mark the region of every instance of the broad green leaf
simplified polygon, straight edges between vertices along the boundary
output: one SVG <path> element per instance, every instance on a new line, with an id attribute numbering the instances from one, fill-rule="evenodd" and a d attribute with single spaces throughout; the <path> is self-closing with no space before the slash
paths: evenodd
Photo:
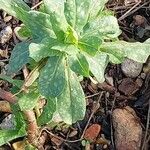
<path id="1" fill-rule="evenodd" d="M 103 43 L 100 47 L 100 51 L 105 53 L 109 55 L 109 58 L 110 62 L 115 63 L 113 64 L 118 64 L 122 62 L 124 60 L 125 56 L 125 52 L 121 50 L 117 47 L 116 46 L 111 44 L 111 42 L 105 42 L 107 43 Z"/>
<path id="2" fill-rule="evenodd" d="M 26 128 L 26 121 L 25 123 L 23 112 L 21 111 L 19 106 L 17 102 L 16 104 L 12 104 L 10 105 L 11 107 L 12 113 L 13 113 L 15 117 L 14 118 L 15 129 L 17 130 L 21 128 L 22 128 L 22 132 L 23 130 L 22 126 L 23 128 L 24 126 L 24 133 L 26 133 L 25 126 Z"/>
<path id="3" fill-rule="evenodd" d="M 87 22 L 89 14 L 89 9 L 91 0 L 66 0 L 65 7 L 65 15 L 68 22 L 78 33 L 80 33 Z"/>
<path id="4" fill-rule="evenodd" d="M 47 104 L 44 106 L 43 111 L 39 118 L 38 119 L 38 123 L 39 125 L 43 125 L 49 123 L 51 120 L 53 116 L 53 114 L 56 110 L 56 98 L 54 99 L 49 98 L 48 100 L 47 98 Z"/>
<path id="5" fill-rule="evenodd" d="M 70 44 L 66 44 L 60 43 L 52 47 L 53 50 L 58 50 L 62 52 L 64 52 L 70 55 L 74 55 L 78 53 L 79 49 L 74 45 Z"/>
<path id="6" fill-rule="evenodd" d="M 61 56 L 55 56 L 49 57 L 49 58 L 46 65 L 43 68 L 40 73 L 39 79 L 39 83 L 38 85 L 40 93 L 47 98 L 52 97 L 56 97 L 61 94 L 66 84 L 65 73 L 65 65 L 63 61 L 64 61 L 62 54 Z"/>
<path id="7" fill-rule="evenodd" d="M 117 23 L 117 18 L 113 16 L 99 16 L 99 17 L 92 21 L 87 24 L 84 28 L 83 37 L 88 35 L 93 36 L 93 35 L 95 36 L 99 36 L 107 39 L 108 38 L 117 38 L 121 33 L 120 29 L 119 28 L 118 21 Z"/>
<path id="8" fill-rule="evenodd" d="M 101 12 L 104 8 L 105 4 L 109 1 L 107 0 L 91 0 L 91 2 L 89 12 L 89 21 L 94 19 L 100 14 L 98 13 L 102 13 Z"/>
<path id="9" fill-rule="evenodd" d="M 9 142 L 10 141 L 20 137 L 22 137 L 26 135 L 25 131 L 24 133 L 25 129 L 24 131 L 24 127 L 23 125 L 20 129 L 16 130 L 0 130 L 0 146 L 1 146 Z"/>
<path id="10" fill-rule="evenodd" d="M 149 42 L 143 43 L 137 42 L 133 43 L 129 43 L 124 41 L 118 41 L 116 42 L 111 42 L 103 43 L 102 47 L 108 50 L 108 51 L 112 51 L 112 52 L 116 50 L 116 51 L 120 51 L 120 53 L 124 53 L 124 57 L 126 57 L 135 61 L 143 63 L 146 62 L 147 59 L 150 54 L 150 44 Z M 113 55 L 116 56 L 116 54 Z"/>
<path id="11" fill-rule="evenodd" d="M 18 104 L 14 104 L 12 105 L 11 103 L 11 109 L 15 117 L 14 120 L 15 118 L 15 129 L 13 130 L 0 130 L 0 146 L 9 142 L 10 141 L 20 137 L 22 137 L 26 135 L 26 129 L 25 131 L 26 124 L 24 120 L 23 115 L 19 108 Z"/>
<path id="12" fill-rule="evenodd" d="M 23 81 L 22 80 L 12 79 L 11 77 L 4 75 L 0 74 L 0 79 L 5 80 L 10 83 L 14 85 L 19 88 L 21 88 L 23 84 Z"/>
<path id="13" fill-rule="evenodd" d="M 31 110 L 36 106 L 37 102 L 39 99 L 40 95 L 37 89 L 35 89 L 35 87 L 31 89 L 30 89 L 28 93 L 23 93 L 22 96 L 21 95 L 18 101 L 18 103 L 22 111 L 27 110 Z"/>
<path id="14" fill-rule="evenodd" d="M 79 45 L 78 45 L 80 49 L 84 51 L 90 55 L 94 56 L 98 50 L 102 42 L 102 41 L 99 37 L 93 36 L 86 36 L 88 37 L 83 37 L 83 38 L 79 40 Z"/>
<path id="15" fill-rule="evenodd" d="M 85 98 L 84 93 L 76 75 L 72 71 L 68 69 L 68 76 L 67 85 L 63 91 L 63 93 L 58 97 L 57 102 L 57 111 L 59 112 L 60 116 L 65 123 L 70 124 L 74 123 L 79 120 L 82 120 L 84 118 L 86 109 L 86 102 Z"/>
<path id="16" fill-rule="evenodd" d="M 41 42 L 37 43 L 31 43 L 29 46 L 29 53 L 31 54 L 29 54 L 31 58 L 32 58 L 37 62 L 41 60 L 43 58 L 47 58 L 45 57 L 59 55 L 60 53 L 60 52 L 53 49 L 52 48 L 53 46 L 58 44 L 58 41 L 56 39 L 50 38 L 44 38 Z"/>
<path id="17" fill-rule="evenodd" d="M 68 59 L 69 59 L 69 65 L 72 71 L 73 71 L 79 74 L 80 75 L 84 75 L 82 76 L 88 77 L 89 75 L 89 65 L 84 55 L 80 53 L 78 53 L 78 54 L 70 56 Z"/>
<path id="18" fill-rule="evenodd" d="M 3 9 L 4 10 L 9 14 L 19 19 L 22 19 L 19 17 L 21 17 L 19 12 L 15 10 L 17 9 L 15 8 L 21 8 L 26 11 L 29 11 L 30 9 L 30 7 L 22 0 L 1 0 L 0 3 L 0 9 Z"/>
<path id="19" fill-rule="evenodd" d="M 55 35 L 53 31 L 52 30 L 51 22 L 50 19 L 50 15 L 40 12 L 36 11 L 33 10 L 28 12 L 24 12 L 23 10 L 19 10 L 22 12 L 22 20 L 25 25 L 29 28 L 32 34 L 35 38 L 39 38 L 43 39 L 43 38 L 51 36 L 51 37 L 55 37 Z"/>
<path id="20" fill-rule="evenodd" d="M 86 58 L 89 64 L 89 68 L 92 73 L 96 78 L 99 83 L 101 83 L 105 81 L 104 75 L 106 67 L 108 64 L 109 59 L 107 55 L 108 54 L 103 53 L 99 53 L 94 56 L 95 57 L 86 56 Z"/>
<path id="21" fill-rule="evenodd" d="M 28 52 L 29 44 L 31 43 L 27 42 L 20 42 L 22 43 L 18 43 L 14 48 L 11 54 L 10 61 L 9 59 L 8 73 L 15 73 L 21 69 L 27 62 L 28 64 L 29 58 L 29 50 Z"/>
<path id="22" fill-rule="evenodd" d="M 52 27 L 58 39 L 62 41 L 65 39 L 65 34 L 67 31 L 69 25 L 66 20 L 64 13 L 64 0 L 44 0 L 44 4 L 47 11 L 50 15 Z"/>

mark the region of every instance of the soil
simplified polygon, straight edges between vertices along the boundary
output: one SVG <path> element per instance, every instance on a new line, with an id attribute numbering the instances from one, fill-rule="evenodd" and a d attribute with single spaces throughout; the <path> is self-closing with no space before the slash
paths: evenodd
<path id="1" fill-rule="evenodd" d="M 97 85 L 93 84 L 90 80 L 86 78 L 82 81 L 82 85 L 86 95 L 87 105 L 87 109 L 85 119 L 74 124 L 69 128 L 64 124 L 56 127 L 50 131 L 53 135 L 45 131 L 40 137 L 45 139 L 43 143 L 45 149 L 48 150 L 80 150 L 84 149 L 89 150 L 115 150 L 118 143 L 116 135 L 116 129 L 113 125 L 113 111 L 117 109 L 123 109 L 127 106 L 133 109 L 135 113 L 134 119 L 139 122 L 141 126 L 143 131 L 141 135 L 142 142 L 141 150 L 146 150 L 150 149 L 150 131 L 148 119 L 148 110 L 150 110 L 150 74 L 149 70 L 150 59 L 145 63 L 141 73 L 135 78 L 126 77 L 123 73 L 121 69 L 121 65 L 117 65 L 109 64 L 106 70 L 107 78 L 106 82 Z M 144 0 L 136 6 L 139 1 L 137 0 L 110 0 L 108 4 L 107 3 L 107 8 L 115 12 L 122 32 L 121 36 L 118 38 L 131 42 L 136 41 L 143 42 L 150 37 L 150 0 Z M 5 73 L 11 52 L 16 43 L 20 42 L 19 41 L 14 33 L 9 41 L 4 44 L 0 44 L 0 50 L 3 51 L 3 55 L 0 55 L 0 73 Z M 0 11 L 0 31 L 4 29 L 6 26 L 10 26 L 12 30 L 20 24 L 21 22 L 12 17 L 8 22 L 4 21 L 5 16 L 4 12 Z M 11 142 L 7 145 L 2 146 L 5 149 L 13 149 L 13 144 L 22 140 L 23 139 L 18 139 Z M 9 90 L 10 84 L 4 81 L 0 81 L 0 86 L 2 89 Z M 28 4 L 32 7 L 40 1 L 38 0 L 28 0 Z M 9 114 L 7 113 L 0 112 L 0 123 Z M 84 138 L 87 140 L 77 141 L 83 135 L 83 131 L 85 133 Z M 18 78 L 22 78 L 22 72 L 20 72 L 15 76 Z M 147 132 L 146 139 L 144 137 Z M 62 138 L 66 140 L 64 142 Z"/>

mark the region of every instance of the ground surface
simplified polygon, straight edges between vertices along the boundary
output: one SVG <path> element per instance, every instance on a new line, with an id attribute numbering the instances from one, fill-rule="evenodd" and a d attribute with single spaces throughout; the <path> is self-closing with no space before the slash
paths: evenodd
<path id="1" fill-rule="evenodd" d="M 42 136 L 47 137 L 46 141 L 44 144 L 45 149 L 53 149 L 76 150 L 86 149 L 87 150 L 101 150 L 106 149 L 111 150 L 115 149 L 115 146 L 119 147 L 121 145 L 122 149 L 131 142 L 130 150 L 139 149 L 146 150 L 150 149 L 150 133 L 148 115 L 148 109 L 150 112 L 150 58 L 142 67 L 140 72 L 137 76 L 133 78 L 125 76 L 121 68 L 121 65 L 115 65 L 109 64 L 106 70 L 106 82 L 98 85 L 93 84 L 90 80 L 86 79 L 82 82 L 83 87 L 87 97 L 86 97 L 88 105 L 86 115 L 84 120 L 80 121 L 67 129 L 65 125 L 63 125 L 54 128 L 51 132 L 53 135 L 49 133 L 43 133 Z M 150 38 L 150 0 L 140 2 L 137 0 L 110 0 L 107 6 L 110 10 L 114 11 L 118 19 L 122 32 L 120 39 L 131 42 L 136 41 L 144 42 L 146 39 Z M 8 42 L 0 45 L 0 63 L 1 73 L 5 73 L 5 72 L 11 51 L 15 44 L 19 42 L 19 41 L 13 31 L 13 33 L 13 34 Z M 12 30 L 16 27 L 19 26 L 20 22 L 0 11 L 0 31 L 4 29 L 7 26 L 11 26 Z M 0 87 L 6 90 L 9 90 L 9 83 L 0 80 Z M 3 120 L 9 113 L 0 112 L 0 120 L 2 123 Z M 83 134 L 84 131 L 84 138 L 92 142 L 86 142 L 86 140 L 80 141 L 73 141 L 79 139 Z M 30 6 L 33 6 L 39 2 L 38 0 L 32 0 L 32 2 L 28 0 Z M 20 72 L 16 76 L 22 79 L 22 73 Z M 5 149 L 13 149 L 12 146 L 5 146 L 4 150 Z M 18 139 L 10 143 L 10 145 L 17 142 L 22 139 Z M 137 148 L 140 143 L 142 138 L 142 144 L 141 148 Z M 128 128 L 128 132 L 126 132 L 125 128 Z M 134 139 L 135 144 L 132 144 Z M 67 140 L 65 142 L 62 138 Z"/>

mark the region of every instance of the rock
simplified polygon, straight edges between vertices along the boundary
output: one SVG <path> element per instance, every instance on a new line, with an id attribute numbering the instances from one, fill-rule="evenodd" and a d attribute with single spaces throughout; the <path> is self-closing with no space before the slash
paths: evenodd
<path id="1" fill-rule="evenodd" d="M 139 121 L 138 117 L 136 115 L 134 110 L 128 106 L 123 109 L 116 109 L 114 110 L 112 115 L 114 130 L 114 136 L 116 148 L 116 150 L 140 150 L 142 135 L 142 128 Z"/>
<path id="2" fill-rule="evenodd" d="M 10 21 L 12 18 L 12 16 L 7 16 L 4 18 L 4 22 L 6 22 L 6 23 Z"/>
<path id="3" fill-rule="evenodd" d="M 99 134 L 101 129 L 101 126 L 98 124 L 93 124 L 88 128 L 87 129 L 85 132 L 84 138 L 89 141 L 92 142 L 94 142 Z"/>
<path id="4" fill-rule="evenodd" d="M 125 76 L 133 78 L 135 78 L 141 73 L 143 66 L 143 64 L 138 62 L 136 62 L 132 60 L 127 58 L 126 60 L 125 58 L 125 60 L 121 65 L 122 72 L 126 75 Z"/>
<path id="5" fill-rule="evenodd" d="M 0 43 L 3 44 L 4 44 L 9 41 L 12 36 L 13 31 L 12 30 L 10 26 L 8 26 L 4 28 L 0 33 Z"/>
<path id="6" fill-rule="evenodd" d="M 0 125 L 0 128 L 3 129 L 14 129 L 15 128 L 14 121 L 14 116 L 11 114 L 9 115 L 4 119 Z"/>

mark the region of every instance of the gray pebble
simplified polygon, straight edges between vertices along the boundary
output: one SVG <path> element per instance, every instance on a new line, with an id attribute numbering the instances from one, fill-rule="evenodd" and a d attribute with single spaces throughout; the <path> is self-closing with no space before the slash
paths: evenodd
<path id="1" fill-rule="evenodd" d="M 126 58 L 122 64 L 121 65 L 122 72 L 123 72 L 125 76 L 133 78 L 135 78 L 141 73 L 143 66 L 143 64 L 132 60 L 127 58 Z"/>

